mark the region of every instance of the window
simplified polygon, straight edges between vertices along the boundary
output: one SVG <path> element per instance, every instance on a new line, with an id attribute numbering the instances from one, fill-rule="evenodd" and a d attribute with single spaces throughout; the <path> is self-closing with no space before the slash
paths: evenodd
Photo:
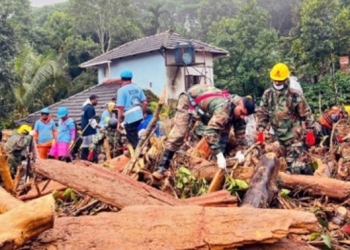
<path id="1" fill-rule="evenodd" d="M 186 91 L 193 86 L 200 83 L 201 81 L 202 76 L 198 75 L 186 75 L 185 80 L 185 89 Z"/>

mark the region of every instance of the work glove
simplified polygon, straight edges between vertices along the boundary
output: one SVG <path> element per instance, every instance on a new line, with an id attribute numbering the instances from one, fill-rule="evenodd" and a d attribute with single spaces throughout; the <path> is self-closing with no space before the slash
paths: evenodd
<path id="1" fill-rule="evenodd" d="M 263 128 L 259 128 L 259 130 L 257 136 L 256 142 L 258 142 L 262 145 L 264 145 L 264 141 L 265 141 L 263 130 L 264 130 Z"/>
<path id="2" fill-rule="evenodd" d="M 220 153 L 216 155 L 217 161 L 217 163 L 218 167 L 224 170 L 226 170 L 226 160 L 222 152 L 220 152 Z"/>
<path id="3" fill-rule="evenodd" d="M 338 143 L 342 143 L 343 142 L 343 138 L 341 136 L 337 136 L 337 139 Z"/>
<path id="4" fill-rule="evenodd" d="M 90 161 L 93 161 L 94 154 L 92 153 L 94 153 L 92 149 L 89 153 L 88 158 L 86 158 Z"/>
<path id="5" fill-rule="evenodd" d="M 305 144 L 310 147 L 315 145 L 315 137 L 313 132 L 310 128 L 307 132 L 305 140 Z"/>
<path id="6" fill-rule="evenodd" d="M 234 159 L 237 159 L 239 163 L 240 163 L 244 162 L 245 158 L 244 153 L 241 151 L 237 151 L 235 156 Z"/>

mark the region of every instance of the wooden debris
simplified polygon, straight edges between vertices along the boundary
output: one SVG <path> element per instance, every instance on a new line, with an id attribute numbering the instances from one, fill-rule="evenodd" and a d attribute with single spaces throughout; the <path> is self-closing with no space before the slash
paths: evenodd
<path id="1" fill-rule="evenodd" d="M 47 177 L 63 184 L 81 193 L 86 194 L 96 199 L 105 203 L 116 207 L 120 209 L 127 206 L 138 205 L 178 205 L 183 204 L 181 200 L 177 200 L 169 195 L 147 185 L 134 180 L 127 176 L 93 164 L 89 166 L 85 166 L 82 164 L 72 164 L 60 161 L 50 160 L 42 160 L 38 159 L 34 164 L 36 172 Z"/>
<path id="2" fill-rule="evenodd" d="M 209 187 L 207 193 L 211 193 L 217 191 L 221 189 L 224 179 L 225 174 L 223 170 L 219 168 L 218 169 L 212 181 L 211 182 Z"/>
<path id="3" fill-rule="evenodd" d="M 332 219 L 332 222 L 336 224 L 337 225 L 342 225 L 347 218 L 347 209 L 344 207 L 342 206 L 340 206 L 336 208 L 335 215 Z"/>
<path id="4" fill-rule="evenodd" d="M 12 192 L 13 188 L 13 179 L 12 179 L 9 167 L 7 163 L 7 156 L 3 154 L 0 154 L 0 171 L 1 179 L 3 180 L 5 188 L 8 192 Z"/>
<path id="5" fill-rule="evenodd" d="M 276 157 L 275 153 L 269 153 L 262 156 L 260 161 L 258 165 L 255 169 L 249 188 L 244 197 L 242 204 L 242 206 L 257 207 L 268 207 L 270 203 L 276 195 L 278 191 L 276 184 L 279 168 L 279 161 Z"/>
<path id="6" fill-rule="evenodd" d="M 303 190 L 314 196 L 320 196 L 324 195 L 331 198 L 335 198 L 344 200 L 350 197 L 350 182 L 347 182 L 330 178 L 324 177 L 311 176 L 301 175 L 291 175 L 281 172 L 278 175 L 279 181 L 280 179 L 279 185 L 284 188 L 292 189 L 296 189 L 298 188 Z"/>
<path id="7" fill-rule="evenodd" d="M 22 204 L 1 215 L 0 216 L 0 249 L 16 249 L 23 245 L 27 241 L 36 238 L 40 234 L 45 231 L 53 227 L 54 222 L 55 204 L 54 198 L 50 195 Z"/>
<path id="8" fill-rule="evenodd" d="M 38 240 L 31 247 L 36 250 L 53 248 L 58 249 L 80 249 L 88 249 L 95 248 L 107 250 L 112 249 L 222 249 L 229 249 L 253 243 L 274 243 L 290 234 L 304 234 L 321 231 L 316 218 L 312 213 L 289 210 L 272 210 L 249 208 L 218 208 L 193 206 L 179 207 L 149 206 L 132 206 L 124 209 L 117 213 L 102 213 L 95 216 L 69 217 L 58 218 L 53 229 L 40 235 Z M 117 231 L 118 237 L 114 237 Z"/>
<path id="9" fill-rule="evenodd" d="M 245 245 L 244 250 L 285 250 L 289 249 L 302 250 L 316 250 L 319 248 L 316 248 L 304 242 L 300 241 L 295 241 L 287 239 L 281 239 L 281 240 L 275 243 L 271 244 L 257 244 L 250 246 L 246 246 Z"/>
<path id="10" fill-rule="evenodd" d="M 9 193 L 7 191 L 0 187 L 0 214 L 2 214 L 17 207 L 22 204 L 24 203 L 14 197 Z"/>
<path id="11" fill-rule="evenodd" d="M 34 186 L 34 183 L 32 183 L 30 191 L 27 194 L 19 196 L 18 198 L 23 201 L 34 199 L 40 196 L 40 195 L 43 196 L 51 193 L 54 191 L 61 191 L 66 189 L 68 187 L 62 184 L 51 180 L 47 186 L 44 191 L 40 192 L 40 194 L 39 194 Z M 48 181 L 43 181 L 38 184 L 38 188 L 41 190 L 47 182 Z"/>
<path id="12" fill-rule="evenodd" d="M 233 196 L 226 190 L 219 190 L 221 191 L 212 192 L 212 193 L 186 199 L 187 202 L 193 205 L 205 206 L 216 207 L 236 207 L 237 205 L 237 197 Z"/>
<path id="13" fill-rule="evenodd" d="M 164 87 L 158 102 L 154 115 L 152 119 L 148 125 L 137 146 L 134 154 L 126 167 L 125 169 L 124 167 L 123 173 L 129 175 L 138 159 L 146 142 L 150 139 L 150 135 L 156 126 L 157 122 L 159 119 L 159 115 L 163 105 L 164 105 L 166 97 L 166 88 Z"/>

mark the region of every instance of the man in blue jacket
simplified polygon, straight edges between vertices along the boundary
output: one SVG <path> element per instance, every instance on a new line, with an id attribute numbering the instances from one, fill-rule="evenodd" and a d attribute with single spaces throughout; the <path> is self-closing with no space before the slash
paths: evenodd
<path id="1" fill-rule="evenodd" d="M 147 107 L 147 100 L 145 95 L 142 89 L 131 81 L 133 76 L 132 72 L 128 70 L 122 71 L 120 76 L 122 80 L 122 87 L 118 90 L 117 95 L 118 122 L 118 130 L 121 131 L 123 130 L 123 123 L 127 134 L 127 138 L 130 143 L 135 150 L 139 140 L 138 133 L 138 127 L 143 119 L 143 113 Z M 124 122 L 122 120 L 124 116 Z"/>
<path id="2" fill-rule="evenodd" d="M 95 107 L 98 103 L 98 96 L 94 94 L 90 96 L 88 101 L 84 103 L 82 110 L 81 120 L 82 136 L 81 155 L 81 159 L 86 160 L 88 160 L 89 151 L 89 147 L 93 140 L 94 136 L 97 132 L 96 128 L 100 128 L 95 118 Z"/>

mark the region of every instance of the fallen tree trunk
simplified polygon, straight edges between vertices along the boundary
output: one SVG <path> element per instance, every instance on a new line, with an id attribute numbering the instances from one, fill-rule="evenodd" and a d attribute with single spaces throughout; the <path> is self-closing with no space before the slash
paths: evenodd
<path id="1" fill-rule="evenodd" d="M 106 250 L 114 249 L 230 249 L 248 244 L 261 243 L 274 243 L 290 234 L 305 234 L 321 230 L 315 215 L 311 213 L 292 210 L 281 210 L 246 208 L 218 208 L 193 206 L 179 207 L 149 206 L 132 206 L 124 209 L 117 213 L 102 213 L 95 216 L 69 217 L 64 217 L 57 219 L 54 229 L 44 233 L 39 238 L 31 247 L 36 250 L 43 249 L 48 249 L 53 246 L 57 249 L 89 249 L 93 248 Z M 119 237 L 114 237 L 116 231 Z"/>
<path id="2" fill-rule="evenodd" d="M 44 197 L 37 199 L 21 205 L 9 211 L 4 214 L 0 215 L 0 248 L 5 250 L 10 249 L 16 249 L 23 245 L 27 241 L 36 237 L 43 232 L 53 227 L 54 222 L 55 206 L 55 202 L 53 196 L 49 195 Z"/>
<path id="3" fill-rule="evenodd" d="M 0 187 L 0 214 L 2 214 L 19 206 L 23 204 L 23 202 L 19 200 L 14 197 L 9 193 L 7 191 Z"/>
<path id="4" fill-rule="evenodd" d="M 278 191 L 276 184 L 279 168 L 279 161 L 274 153 L 269 153 L 262 156 L 260 162 L 256 167 L 252 178 L 250 184 L 250 186 L 245 195 L 241 206 L 247 207 L 246 206 L 258 208 L 259 207 L 268 207 L 270 203 L 276 195 Z"/>
<path id="5" fill-rule="evenodd" d="M 226 190 L 220 190 L 222 191 L 218 191 L 203 195 L 196 197 L 192 197 L 185 200 L 186 201 L 190 204 L 193 205 L 205 206 L 216 207 L 237 207 L 237 197 L 233 196 Z"/>
<path id="6" fill-rule="evenodd" d="M 52 160 L 40 160 L 40 159 L 35 162 L 34 168 L 36 172 L 47 177 L 63 184 L 77 191 L 88 195 L 96 199 L 120 209 L 125 207 L 135 205 L 169 205 L 171 206 L 183 204 L 183 201 L 175 199 L 169 195 L 162 192 L 143 183 L 138 182 L 127 176 L 90 163 L 89 166 L 84 165 L 81 163 L 72 165 L 72 164 L 60 161 Z"/>
<path id="7" fill-rule="evenodd" d="M 350 182 L 347 182 L 330 178 L 324 177 L 313 176 L 301 175 L 291 175 L 281 172 L 277 175 L 280 180 L 279 185 L 284 188 L 293 189 L 300 189 L 304 190 L 310 194 L 316 196 L 327 196 L 333 198 L 344 200 L 350 198 Z"/>
<path id="8" fill-rule="evenodd" d="M 267 245 L 268 244 L 258 244 L 250 246 L 247 246 L 243 249 L 246 250 L 279 250 L 286 249 L 305 250 L 316 250 L 319 248 L 316 248 L 302 241 L 295 241 L 287 239 L 283 239 L 275 243 Z"/>

